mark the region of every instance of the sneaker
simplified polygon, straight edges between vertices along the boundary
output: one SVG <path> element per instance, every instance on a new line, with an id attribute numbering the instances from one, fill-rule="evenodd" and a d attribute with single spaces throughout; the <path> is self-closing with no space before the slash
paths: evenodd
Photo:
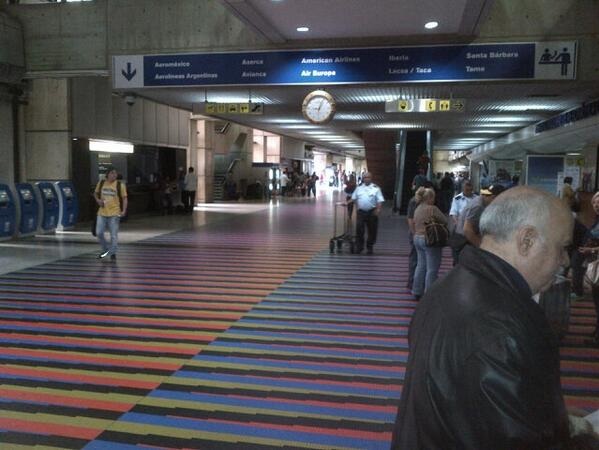
<path id="1" fill-rule="evenodd" d="M 368 247 L 367 249 L 367 253 L 368 255 L 372 255 L 373 253 L 373 249 L 372 247 Z"/>
<path id="2" fill-rule="evenodd" d="M 114 261 L 116 260 L 116 256 L 117 255 L 113 254 L 111 256 L 110 254 L 110 259 Z"/>
<path id="3" fill-rule="evenodd" d="M 105 251 L 101 253 L 98 256 L 99 259 L 102 259 L 107 257 L 107 255 L 108 257 L 110 253 L 109 251 Z"/>

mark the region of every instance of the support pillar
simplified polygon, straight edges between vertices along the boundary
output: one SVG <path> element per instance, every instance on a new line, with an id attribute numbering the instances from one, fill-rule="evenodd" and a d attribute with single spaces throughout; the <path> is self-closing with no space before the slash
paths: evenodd
<path id="1" fill-rule="evenodd" d="M 213 202 L 214 164 L 213 160 L 214 152 L 214 129 L 213 122 L 202 120 L 198 120 L 192 119 L 190 128 L 191 132 L 188 159 L 189 166 L 194 167 L 197 174 L 198 182 L 196 193 L 196 202 L 209 203 Z"/>
<path id="2" fill-rule="evenodd" d="M 71 130 L 69 84 L 68 79 L 37 79 L 32 81 L 32 88 L 28 104 L 25 108 L 26 177 L 28 181 L 41 180 L 68 180 L 72 179 L 71 146 Z"/>

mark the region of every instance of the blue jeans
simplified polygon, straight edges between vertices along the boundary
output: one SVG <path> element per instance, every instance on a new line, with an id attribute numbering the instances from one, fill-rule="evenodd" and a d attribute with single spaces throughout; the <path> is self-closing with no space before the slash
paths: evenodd
<path id="1" fill-rule="evenodd" d="M 118 249 L 118 233 L 120 221 L 120 216 L 112 216 L 108 217 L 97 215 L 96 234 L 103 252 L 108 250 L 111 255 L 115 255 Z M 110 245 L 108 245 L 104 235 L 107 226 L 110 234 Z"/>
<path id="2" fill-rule="evenodd" d="M 407 286 L 410 290 L 413 286 L 414 276 L 417 264 L 417 252 L 414 243 L 414 237 L 410 231 L 409 236 L 409 243 L 410 247 L 408 271 L 409 271 L 408 276 L 408 282 Z"/>
<path id="3" fill-rule="evenodd" d="M 428 247 L 425 243 L 425 239 L 423 235 L 416 235 L 414 238 L 414 245 L 416 249 L 418 260 L 414 276 L 414 280 L 412 290 L 413 295 L 421 296 L 427 291 L 437 278 L 441 261 L 442 251 L 442 247 Z"/>

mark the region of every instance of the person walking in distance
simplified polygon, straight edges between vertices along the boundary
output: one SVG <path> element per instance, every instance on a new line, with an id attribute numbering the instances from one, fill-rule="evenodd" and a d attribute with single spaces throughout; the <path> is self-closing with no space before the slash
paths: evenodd
<path id="1" fill-rule="evenodd" d="M 384 199 L 381 189 L 376 184 L 372 183 L 372 178 L 370 172 L 366 172 L 363 177 L 363 183 L 356 187 L 351 197 L 351 202 L 355 203 L 357 207 L 356 234 L 356 249 L 357 253 L 362 253 L 364 246 L 365 227 L 368 231 L 368 237 L 366 243 L 368 255 L 373 253 L 373 247 L 376 242 L 378 226 L 378 217 L 380 213 Z"/>
<path id="2" fill-rule="evenodd" d="M 101 247 L 101 252 L 97 257 L 103 259 L 110 256 L 111 260 L 115 260 L 118 247 L 118 234 L 120 218 L 126 215 L 128 203 L 126 187 L 121 181 L 117 180 L 117 170 L 113 167 L 108 167 L 106 177 L 106 179 L 100 181 L 97 185 L 94 192 L 94 197 L 99 208 L 97 213 L 96 234 Z M 105 240 L 105 232 L 107 228 L 110 234 L 110 244 Z"/>
<path id="3" fill-rule="evenodd" d="M 192 212 L 195 204 L 195 198 L 197 186 L 197 175 L 196 175 L 193 167 L 189 167 L 188 172 L 185 176 L 184 181 L 183 202 L 184 206 L 185 212 Z"/>

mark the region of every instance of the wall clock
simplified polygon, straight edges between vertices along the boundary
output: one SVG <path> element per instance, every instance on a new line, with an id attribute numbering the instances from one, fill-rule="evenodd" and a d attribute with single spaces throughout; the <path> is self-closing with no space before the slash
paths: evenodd
<path id="1" fill-rule="evenodd" d="M 304 99 L 302 105 L 302 113 L 306 119 L 315 124 L 321 124 L 330 121 L 334 116 L 336 109 L 336 104 L 334 99 L 328 92 L 321 90 L 316 90 L 309 93 Z"/>

